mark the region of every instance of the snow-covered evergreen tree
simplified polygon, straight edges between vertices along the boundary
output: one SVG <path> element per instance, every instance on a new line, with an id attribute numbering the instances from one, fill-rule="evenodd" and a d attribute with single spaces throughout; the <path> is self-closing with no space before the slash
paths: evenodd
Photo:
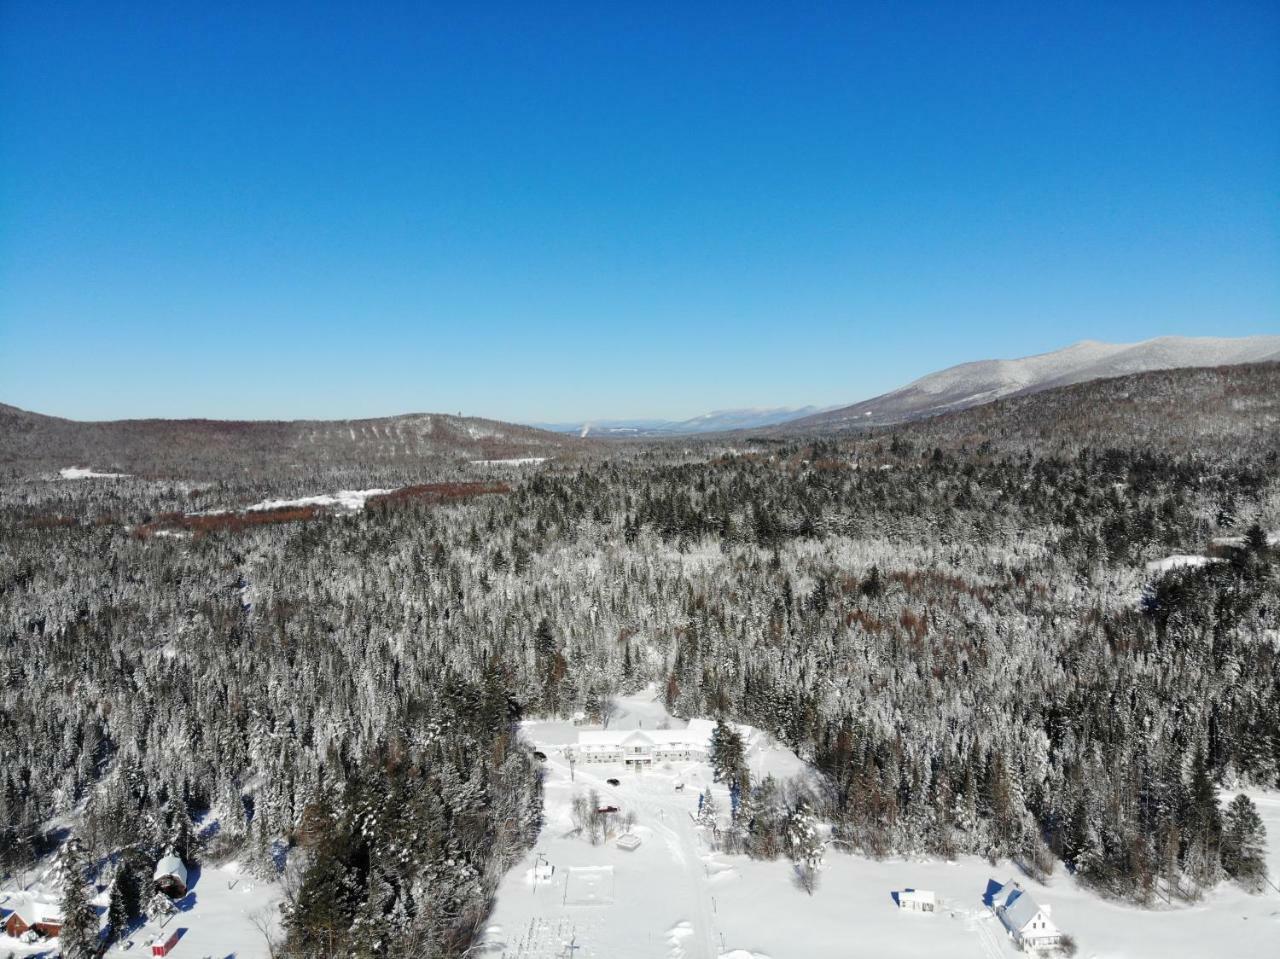
<path id="1" fill-rule="evenodd" d="M 812 895 L 817 885 L 819 873 L 825 862 L 825 845 L 819 829 L 819 823 L 808 803 L 801 801 L 791 812 L 787 821 L 787 844 L 799 883 L 806 892 Z"/>

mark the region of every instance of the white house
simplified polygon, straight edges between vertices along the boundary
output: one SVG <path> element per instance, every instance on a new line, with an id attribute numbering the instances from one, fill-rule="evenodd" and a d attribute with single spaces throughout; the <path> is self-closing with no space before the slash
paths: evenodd
<path id="1" fill-rule="evenodd" d="M 916 912 L 934 912 L 936 908 L 936 896 L 933 891 L 908 889 L 901 890 L 898 894 L 898 905 L 901 910 Z"/>
<path id="2" fill-rule="evenodd" d="M 1001 920 L 1010 936 L 1020 948 L 1029 951 L 1058 946 L 1061 940 L 1061 933 L 1051 920 L 1051 907 L 1038 905 L 1030 895 L 1017 883 L 1011 880 L 993 894 L 991 904 L 993 910 Z"/>
<path id="3" fill-rule="evenodd" d="M 709 755 L 710 741 L 716 723 L 705 719 L 693 719 L 684 729 L 624 730 L 584 730 L 579 732 L 575 755 L 578 762 L 596 764 L 624 764 L 635 768 L 669 761 L 706 761 Z"/>

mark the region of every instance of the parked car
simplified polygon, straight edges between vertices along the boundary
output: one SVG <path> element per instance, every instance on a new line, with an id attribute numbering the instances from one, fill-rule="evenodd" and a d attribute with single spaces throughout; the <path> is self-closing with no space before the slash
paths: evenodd
<path id="1" fill-rule="evenodd" d="M 620 786 L 620 780 L 616 778 L 610 778 L 606 780 L 608 785 L 616 787 Z"/>
<path id="2" fill-rule="evenodd" d="M 601 814 L 618 813 L 620 809 L 614 805 L 598 806 L 597 812 Z"/>
<path id="3" fill-rule="evenodd" d="M 545 762 L 548 757 L 544 752 L 535 750 L 533 754 L 537 760 Z"/>

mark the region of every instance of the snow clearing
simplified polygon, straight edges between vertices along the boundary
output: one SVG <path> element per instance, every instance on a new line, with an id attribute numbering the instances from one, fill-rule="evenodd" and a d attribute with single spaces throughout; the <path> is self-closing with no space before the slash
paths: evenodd
<path id="1" fill-rule="evenodd" d="M 1222 883 L 1195 906 L 1147 909 L 1105 900 L 1081 886 L 1059 865 L 1048 883 L 1032 881 L 1012 863 L 965 856 L 953 861 L 895 858 L 877 861 L 828 848 L 812 896 L 801 888 L 788 858 L 766 861 L 713 850 L 709 828 L 697 822 L 700 794 L 710 790 L 725 825 L 732 800 L 706 762 L 584 763 L 576 749 L 580 733 L 601 728 L 558 721 L 525 721 L 522 734 L 545 757 L 545 824 L 535 848 L 503 878 L 489 925 L 474 955 L 497 959 L 649 959 L 845 959 L 856 954 L 885 959 L 990 959 L 1021 954 L 988 904 L 991 890 L 1011 879 L 1052 910 L 1053 922 L 1077 943 L 1077 955 L 1089 959 L 1195 959 L 1270 955 L 1280 939 L 1280 892 L 1270 885 L 1262 895 L 1249 895 L 1231 883 Z M 747 730 L 747 759 L 753 778 L 804 779 L 815 775 L 796 755 L 756 730 Z M 610 731 L 681 729 L 686 723 L 667 714 L 652 690 L 619 699 Z M 601 843 L 593 846 L 574 817 L 574 799 L 596 793 L 600 804 L 618 808 Z M 1251 792 L 1270 835 L 1268 865 L 1273 878 L 1280 873 L 1280 794 Z M 913 912 L 898 908 L 896 895 L 907 888 L 935 891 L 936 912 Z"/>
<path id="2" fill-rule="evenodd" d="M 281 896 L 278 884 L 262 881 L 242 871 L 237 863 L 193 868 L 186 894 L 175 901 L 176 912 L 161 920 L 148 920 L 134 926 L 103 954 L 108 957 L 139 957 L 152 955 L 151 944 L 173 942 L 166 954 L 177 959 L 201 959 L 205 957 L 252 959 L 268 955 L 266 932 L 278 935 L 280 922 L 279 903 Z M 58 939 L 34 939 L 31 943 L 8 935 L 0 928 L 0 956 L 29 957 L 52 957 L 60 954 Z M 22 894 L 17 888 L 0 891 L 0 926 L 6 921 Z M 47 889 L 38 880 L 28 892 L 56 901 L 57 890 Z M 99 914 L 106 914 L 108 893 L 101 891 L 92 901 Z"/>

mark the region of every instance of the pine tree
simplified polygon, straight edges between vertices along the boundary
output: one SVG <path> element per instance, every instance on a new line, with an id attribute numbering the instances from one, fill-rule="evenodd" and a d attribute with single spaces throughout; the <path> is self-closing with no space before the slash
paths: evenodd
<path id="1" fill-rule="evenodd" d="M 745 747 L 741 734 L 722 719 L 718 720 L 711 736 L 709 760 L 716 780 L 735 784 L 740 781 L 746 768 Z"/>
<path id="2" fill-rule="evenodd" d="M 116 867 L 109 890 L 109 902 L 107 916 L 110 928 L 110 934 L 113 941 L 123 935 L 134 918 L 139 914 L 141 903 L 141 892 L 137 876 L 128 859 L 122 859 Z"/>
<path id="3" fill-rule="evenodd" d="M 712 830 L 718 828 L 718 817 L 719 811 L 718 806 L 710 787 L 699 797 L 699 807 L 696 821 L 699 825 Z"/>
<path id="4" fill-rule="evenodd" d="M 1192 765 L 1192 776 L 1189 784 L 1184 831 L 1186 845 L 1183 866 L 1193 885 L 1193 895 L 1212 886 L 1219 878 L 1221 859 L 1220 849 L 1222 826 L 1216 788 L 1210 775 L 1204 750 L 1197 750 Z"/>
<path id="5" fill-rule="evenodd" d="M 819 873 L 825 861 L 824 844 L 818 830 L 818 822 L 808 804 L 802 801 L 793 810 L 787 821 L 787 839 L 791 858 L 801 887 L 811 896 L 816 887 Z"/>
<path id="6" fill-rule="evenodd" d="M 750 798 L 744 800 L 746 807 L 753 812 L 748 820 L 747 853 L 754 858 L 772 860 L 783 854 L 782 817 L 777 782 L 772 775 L 768 775 L 752 788 Z"/>
<path id="7" fill-rule="evenodd" d="M 288 914 L 286 924 L 290 934 L 290 941 L 299 947 L 317 954 L 333 954 L 348 934 L 356 915 L 357 896 L 351 871 L 342 854 L 345 837 L 331 833 L 320 842 L 303 876 L 297 897 Z"/>
<path id="8" fill-rule="evenodd" d="M 1266 875 L 1265 854 L 1266 837 L 1265 828 L 1253 802 L 1245 794 L 1239 794 L 1230 804 L 1225 814 L 1221 846 L 1221 858 L 1224 871 L 1251 892 L 1262 892 Z"/>
<path id="9" fill-rule="evenodd" d="M 174 915 L 177 911 L 177 906 L 169 896 L 162 892 L 156 891 L 148 901 L 145 910 L 145 914 L 148 920 L 161 923 L 168 917 Z"/>
<path id="10" fill-rule="evenodd" d="M 193 863 L 196 852 L 197 832 L 184 803 L 179 800 L 171 802 L 168 811 L 168 832 L 166 850 L 178 855 L 188 867 Z"/>
<path id="11" fill-rule="evenodd" d="M 76 837 L 66 840 L 59 853 L 56 873 L 62 889 L 61 904 L 63 922 L 60 935 L 61 952 L 65 959 L 90 959 L 97 953 L 99 926 L 97 913 L 90 901 L 92 893 L 88 885 L 88 862 L 82 846 Z"/>

